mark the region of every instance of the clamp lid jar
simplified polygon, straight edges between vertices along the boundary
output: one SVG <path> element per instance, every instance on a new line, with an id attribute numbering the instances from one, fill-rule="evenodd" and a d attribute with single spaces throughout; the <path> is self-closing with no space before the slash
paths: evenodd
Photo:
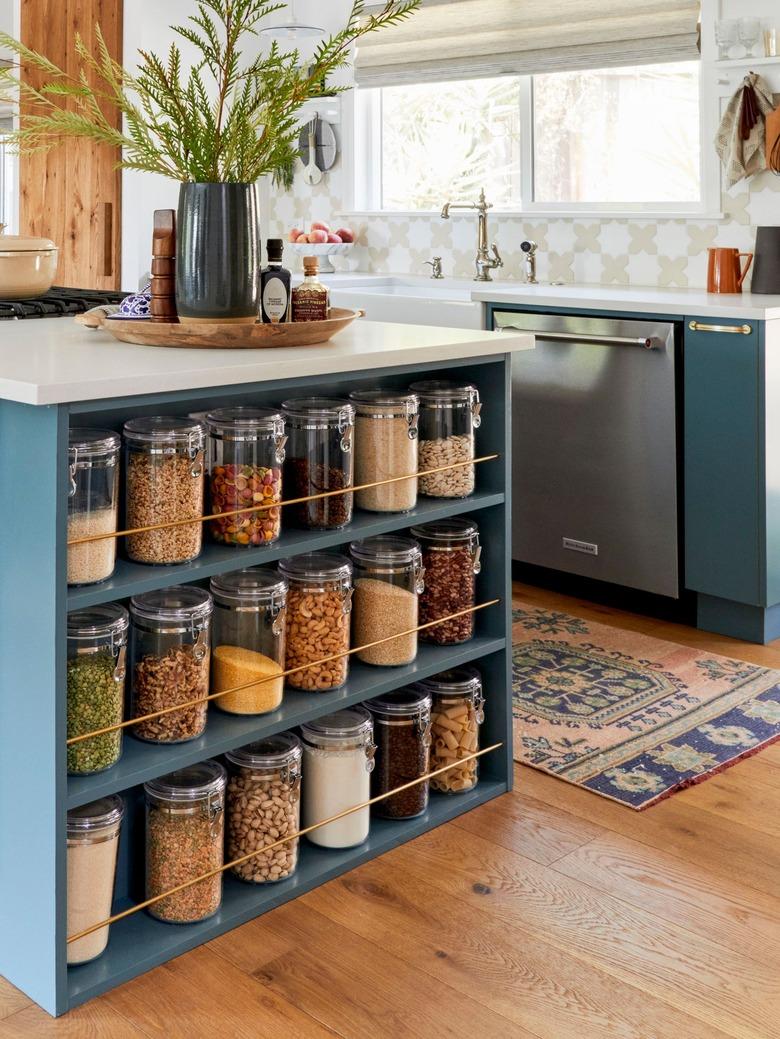
<path id="1" fill-rule="evenodd" d="M 420 688 L 408 687 L 382 695 L 368 702 L 367 706 L 374 718 L 374 733 L 376 744 L 376 766 L 371 778 L 371 797 L 377 797 L 426 775 L 429 770 L 431 696 Z M 372 807 L 376 815 L 388 818 L 412 818 L 424 812 L 428 804 L 429 784 L 427 780 L 390 796 Z"/>
<path id="2" fill-rule="evenodd" d="M 444 793 L 460 793 L 471 789 L 476 785 L 478 777 L 478 759 L 461 760 L 477 750 L 479 745 L 479 730 L 484 718 L 481 674 L 473 667 L 460 667 L 439 674 L 419 683 L 419 688 L 432 696 L 431 725 L 432 744 L 431 753 L 431 771 L 452 766 L 431 780 L 431 788 Z"/>
<path id="3" fill-rule="evenodd" d="M 124 815 L 124 803 L 120 795 L 111 795 L 85 805 L 69 810 L 67 814 L 67 838 L 69 843 L 98 843 L 116 836 Z"/>
<path id="4" fill-rule="evenodd" d="M 206 413 L 205 420 L 209 435 L 220 439 L 236 441 L 251 440 L 261 437 L 280 439 L 284 438 L 284 420 L 280 412 L 275 409 L 238 406 L 219 409 Z"/>
<path id="5" fill-rule="evenodd" d="M 88 537 L 114 534 L 117 529 L 118 509 L 120 436 L 111 430 L 73 427 L 69 432 L 69 451 L 68 542 Z M 106 536 L 98 540 L 68 547 L 68 583 L 72 585 L 84 585 L 106 580 L 113 574 L 116 560 L 116 538 Z"/>
<path id="6" fill-rule="evenodd" d="M 373 746 L 372 739 L 373 723 L 370 713 L 361 706 L 338 711 L 301 725 L 301 733 L 306 742 L 324 749 L 346 749 L 357 746 L 366 747 L 366 770 L 370 772 L 373 767 Z"/>
<path id="7" fill-rule="evenodd" d="M 358 486 L 373 483 L 381 484 L 355 492 L 357 505 L 362 509 L 379 512 L 402 512 L 411 510 L 417 504 L 418 434 L 419 398 L 415 393 L 380 390 L 361 390 L 350 393 L 350 399 L 356 406 L 355 480 Z M 405 480 L 396 479 L 408 476 Z"/>
<path id="8" fill-rule="evenodd" d="M 426 628 L 419 634 L 422 639 L 442 645 L 461 643 L 470 639 L 474 633 L 474 612 L 469 612 L 476 604 L 476 576 L 481 570 L 481 550 L 477 525 L 473 521 L 454 518 L 413 527 L 411 532 L 421 543 L 425 571 L 425 587 L 420 599 L 420 623 L 426 625 L 445 617 L 451 618 Z"/>
<path id="9" fill-rule="evenodd" d="M 188 451 L 194 456 L 203 448 L 205 440 L 205 429 L 202 422 L 187 417 L 161 416 L 145 416 L 126 421 L 123 428 L 124 441 L 135 448 L 140 447 L 152 453 L 183 451 Z"/>
<path id="10" fill-rule="evenodd" d="M 355 406 L 347 400 L 325 397 L 300 397 L 283 402 L 282 409 L 289 438 L 284 471 L 288 495 L 292 499 L 315 498 L 289 506 L 291 519 L 296 525 L 305 529 L 337 529 L 349 523 L 352 516 L 353 496 L 350 490 L 354 482 L 353 434 L 355 418 Z M 330 493 L 328 497 L 315 497 L 322 494 L 342 491 L 346 493 Z"/>
<path id="11" fill-rule="evenodd" d="M 355 568 L 355 587 L 353 599 L 353 637 L 357 646 L 366 646 L 356 654 L 362 662 L 378 666 L 397 666 L 411 663 L 417 656 L 418 598 L 424 587 L 421 545 L 408 537 L 379 536 L 351 543 L 350 552 Z M 385 642 L 392 635 L 398 636 Z"/>
<path id="12" fill-rule="evenodd" d="M 417 392 L 420 398 L 419 468 L 421 472 L 438 468 L 444 471 L 428 473 L 419 477 L 419 489 L 421 494 L 432 497 L 453 498 L 464 497 L 474 492 L 475 484 L 475 467 L 472 463 L 475 456 L 474 432 L 481 424 L 481 404 L 478 390 L 474 385 L 446 380 L 428 380 L 411 384 L 410 391 Z"/>

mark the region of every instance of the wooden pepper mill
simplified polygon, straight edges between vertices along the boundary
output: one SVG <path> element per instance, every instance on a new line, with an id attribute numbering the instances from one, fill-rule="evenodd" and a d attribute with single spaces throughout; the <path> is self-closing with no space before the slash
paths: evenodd
<path id="1" fill-rule="evenodd" d="M 175 275 L 176 235 L 174 210 L 155 210 L 154 215 L 154 223 L 151 271 L 152 275 L 150 312 L 152 321 L 164 323 L 178 323 L 178 318 L 175 297 Z"/>

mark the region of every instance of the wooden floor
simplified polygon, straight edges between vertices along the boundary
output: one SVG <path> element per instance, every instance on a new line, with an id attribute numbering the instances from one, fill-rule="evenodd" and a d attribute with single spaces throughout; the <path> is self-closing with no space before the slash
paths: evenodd
<path id="1" fill-rule="evenodd" d="M 641 814 L 526 768 L 518 768 L 516 791 L 162 967 L 56 1022 L 0 979 L 0 1039 L 63 1037 L 70 1039 L 255 1039 L 337 1036 L 358 1039 L 493 1039 L 775 1039 L 780 1027 L 780 744 Z M 523 587 L 524 599 L 780 669 L 780 647 L 757 647 Z"/>

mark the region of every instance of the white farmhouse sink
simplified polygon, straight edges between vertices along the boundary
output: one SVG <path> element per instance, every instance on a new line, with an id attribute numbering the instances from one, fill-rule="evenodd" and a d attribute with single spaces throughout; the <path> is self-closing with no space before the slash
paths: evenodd
<path id="1" fill-rule="evenodd" d="M 331 302 L 332 306 L 364 309 L 367 320 L 396 322 L 468 329 L 483 329 L 483 303 L 471 301 L 474 283 L 463 279 L 434 279 L 397 276 L 338 275 L 327 280 L 331 290 Z"/>

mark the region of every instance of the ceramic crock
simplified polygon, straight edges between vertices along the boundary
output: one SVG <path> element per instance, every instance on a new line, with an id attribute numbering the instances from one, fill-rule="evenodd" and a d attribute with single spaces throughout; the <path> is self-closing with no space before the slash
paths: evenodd
<path id="1" fill-rule="evenodd" d="M 52 287 L 56 275 L 58 259 L 58 247 L 49 239 L 15 235 L 0 235 L 0 299 L 16 299 L 40 296 L 45 293 Z"/>

